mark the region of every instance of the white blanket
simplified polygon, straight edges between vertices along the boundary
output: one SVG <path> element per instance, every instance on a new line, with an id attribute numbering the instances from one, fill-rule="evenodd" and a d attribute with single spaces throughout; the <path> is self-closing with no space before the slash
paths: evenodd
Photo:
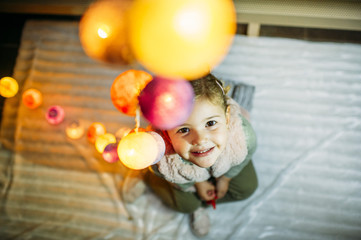
<path id="1" fill-rule="evenodd" d="M 212 225 L 208 239 L 310 239 L 331 240 L 360 239 L 361 230 L 361 46 L 354 44 L 312 42 L 275 38 L 252 38 L 237 36 L 230 52 L 222 64 L 213 71 L 219 77 L 248 83 L 257 86 L 251 116 L 258 138 L 258 148 L 253 159 L 259 178 L 259 188 L 253 196 L 245 201 L 217 206 L 217 210 L 209 209 Z M 94 121 L 103 121 L 111 133 L 122 125 L 133 126 L 135 120 L 119 113 L 112 104 L 109 97 L 110 86 L 114 78 L 126 68 L 113 67 L 93 61 L 85 55 L 79 43 L 76 22 L 29 21 L 25 26 L 17 63 L 14 73 L 21 83 L 22 89 L 32 87 L 39 88 L 44 94 L 44 103 L 39 110 L 31 111 L 18 103 L 19 96 L 6 102 L 1 131 L 3 144 L 0 156 L 1 176 L 0 180 L 1 194 L 0 235 L 6 238 L 43 239 L 196 239 L 189 230 L 189 216 L 168 210 L 148 189 L 135 203 L 126 205 L 118 195 L 117 185 L 121 184 L 127 171 L 120 166 L 100 163 L 99 156 L 85 138 L 78 141 L 69 141 L 64 134 L 65 123 L 55 127 L 47 124 L 42 117 L 50 104 L 61 104 L 67 112 L 66 121 L 75 118 L 81 119 L 87 125 Z M 12 148 L 13 152 L 6 151 L 4 147 Z"/>

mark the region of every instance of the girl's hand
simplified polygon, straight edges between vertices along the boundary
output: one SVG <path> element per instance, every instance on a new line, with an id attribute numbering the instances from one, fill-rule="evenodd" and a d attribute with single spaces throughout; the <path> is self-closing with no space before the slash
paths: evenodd
<path id="1" fill-rule="evenodd" d="M 231 179 L 232 178 L 224 177 L 226 176 L 222 176 L 218 178 L 217 177 L 216 186 L 217 195 L 218 199 L 223 198 L 227 192 L 229 187 L 229 183 Z"/>
<path id="2" fill-rule="evenodd" d="M 203 181 L 205 182 L 199 182 L 195 183 L 195 186 L 199 197 L 204 201 L 208 201 L 212 200 L 216 197 L 215 190 L 215 186 L 211 183 L 207 181 Z"/>

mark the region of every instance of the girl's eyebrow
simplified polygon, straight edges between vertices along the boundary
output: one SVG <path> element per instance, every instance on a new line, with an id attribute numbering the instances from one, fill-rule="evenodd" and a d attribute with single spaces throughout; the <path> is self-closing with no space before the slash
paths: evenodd
<path id="1" fill-rule="evenodd" d="M 189 124 L 185 123 L 181 125 L 176 127 L 177 130 L 178 128 L 178 130 L 183 128 L 188 127 L 191 125 Z"/>
<path id="2" fill-rule="evenodd" d="M 214 118 L 218 118 L 222 116 L 219 115 L 215 115 L 211 116 L 207 118 L 205 118 L 205 120 L 209 120 Z"/>
<path id="3" fill-rule="evenodd" d="M 192 125 L 190 124 L 185 123 L 175 128 L 178 130 L 186 127 L 188 127 L 188 128 Z M 208 117 L 203 120 L 203 121 L 207 121 L 214 118 L 219 118 L 222 116 L 220 115 L 214 115 L 209 117 Z"/>

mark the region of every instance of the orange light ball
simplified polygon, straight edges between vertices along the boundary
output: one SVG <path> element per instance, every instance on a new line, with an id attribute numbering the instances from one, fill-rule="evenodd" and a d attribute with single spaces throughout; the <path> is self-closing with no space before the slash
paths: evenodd
<path id="1" fill-rule="evenodd" d="M 10 77 L 2 77 L 0 81 L 0 92 L 1 96 L 8 98 L 15 96 L 18 91 L 19 87 L 17 82 L 14 78 Z"/>
<path id="2" fill-rule="evenodd" d="M 84 13 L 79 24 L 79 35 L 82 46 L 87 55 L 95 59 L 107 62 L 121 64 L 128 64 L 134 61 L 134 57 L 130 48 L 128 37 L 128 14 L 131 4 L 131 0 L 100 0 L 92 4 Z"/>
<path id="3" fill-rule="evenodd" d="M 139 170 L 147 167 L 157 160 L 158 154 L 158 146 L 155 138 L 151 135 L 145 132 L 140 132 L 134 133 L 129 134 L 122 139 L 119 143 L 117 150 L 119 157 L 120 161 L 127 167 L 133 169 Z"/>
<path id="4" fill-rule="evenodd" d="M 95 147 L 99 153 L 103 153 L 104 150 L 107 145 L 112 143 L 116 143 L 116 139 L 114 135 L 110 133 L 106 133 L 97 137 L 95 143 Z"/>
<path id="5" fill-rule="evenodd" d="M 22 98 L 23 104 L 27 107 L 31 109 L 35 109 L 41 105 L 43 100 L 41 92 L 36 89 L 31 88 L 29 89 L 28 89 L 23 93 Z"/>
<path id="6" fill-rule="evenodd" d="M 136 116 L 136 111 L 138 104 L 138 96 L 142 90 L 152 79 L 152 75 L 144 71 L 131 69 L 124 72 L 117 76 L 113 83 L 111 87 L 111 98 L 114 105 L 118 110 L 125 114 L 132 116 Z"/>
<path id="7" fill-rule="evenodd" d="M 95 143 L 97 137 L 106 133 L 106 129 L 104 125 L 103 124 L 98 122 L 93 122 L 88 129 L 87 133 L 87 137 L 90 143 Z"/>
<path id="8" fill-rule="evenodd" d="M 130 38 L 131 46 L 136 57 L 139 62 L 156 75 L 173 78 L 183 78 L 191 80 L 204 76 L 213 68 L 221 62 L 227 53 L 233 40 L 236 29 L 236 14 L 234 4 L 231 0 L 136 0 L 132 8 L 130 18 Z"/>

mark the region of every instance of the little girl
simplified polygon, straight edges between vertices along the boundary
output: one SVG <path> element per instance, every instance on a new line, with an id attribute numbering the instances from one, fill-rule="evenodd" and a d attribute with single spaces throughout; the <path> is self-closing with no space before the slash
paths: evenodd
<path id="1" fill-rule="evenodd" d="M 150 187 L 163 201 L 167 205 L 178 212 L 191 213 L 191 225 L 193 233 L 200 237 L 204 236 L 209 232 L 210 222 L 206 209 L 208 201 L 216 201 L 216 204 L 246 199 L 257 189 L 257 177 L 251 159 L 256 147 L 256 135 L 249 122 L 245 117 L 246 112 L 233 100 L 227 96 L 221 82 L 210 74 L 202 78 L 191 81 L 195 96 L 195 100 L 193 112 L 185 123 L 173 129 L 161 132 L 167 146 L 166 155 L 156 164 L 151 166 L 151 171 L 147 172 L 144 178 L 146 182 Z"/>

